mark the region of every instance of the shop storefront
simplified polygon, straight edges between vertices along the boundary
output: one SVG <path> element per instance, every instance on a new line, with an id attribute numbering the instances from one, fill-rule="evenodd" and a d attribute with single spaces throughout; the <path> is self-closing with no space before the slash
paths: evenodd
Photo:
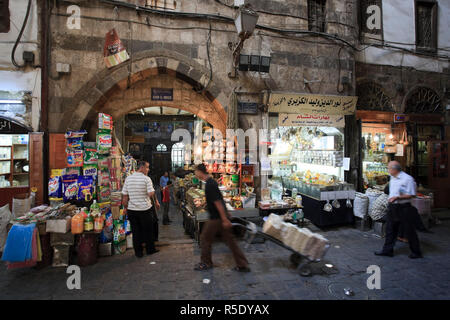
<path id="1" fill-rule="evenodd" d="M 272 201 L 282 201 L 283 197 L 288 196 L 295 198 L 301 197 L 304 216 L 316 225 L 320 227 L 353 223 L 352 199 L 355 195 L 355 185 L 345 182 L 345 171 L 350 170 L 350 159 L 345 157 L 345 137 L 346 115 L 351 115 L 355 113 L 356 97 L 326 96 L 299 94 L 272 93 L 269 98 L 269 123 L 270 137 L 269 160 L 271 174 L 268 187 L 270 188 Z"/>

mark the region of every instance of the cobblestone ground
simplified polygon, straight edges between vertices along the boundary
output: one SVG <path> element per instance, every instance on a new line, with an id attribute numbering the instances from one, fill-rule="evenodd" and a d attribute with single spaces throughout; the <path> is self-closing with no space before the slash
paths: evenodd
<path id="1" fill-rule="evenodd" d="M 200 251 L 198 245 L 184 233 L 181 223 L 181 217 L 172 206 L 171 215 L 175 223 L 170 226 L 160 226 L 159 253 L 139 259 L 135 258 L 131 249 L 123 255 L 101 258 L 97 264 L 82 269 L 82 290 L 68 290 L 66 286 L 66 269 L 48 267 L 42 270 L 27 269 L 7 271 L 4 263 L 0 262 L 0 299 L 220 299 L 256 299 L 309 300 L 330 299 L 449 299 L 450 295 L 448 267 L 450 263 L 450 220 L 432 228 L 433 234 L 419 233 L 425 259 L 408 259 L 409 250 L 406 244 L 398 242 L 394 258 L 374 256 L 373 251 L 380 249 L 384 241 L 371 232 L 364 232 L 348 227 L 320 232 L 330 240 L 331 246 L 324 260 L 313 268 L 314 276 L 303 278 L 289 260 L 290 252 L 270 242 L 246 246 L 246 241 L 239 242 L 249 259 L 252 272 L 247 274 L 237 273 L 231 270 L 234 265 L 230 251 L 221 242 L 213 246 L 214 269 L 202 272 L 194 271 L 193 266 L 199 261 Z M 366 285 L 369 276 L 366 272 L 369 265 L 378 265 L 381 269 L 381 290 L 369 290 Z M 349 287 L 355 294 L 351 297 L 345 296 L 343 289 Z M 323 266 L 326 262 L 335 266 L 331 269 Z M 210 284 L 204 284 L 203 279 L 210 279 Z"/>

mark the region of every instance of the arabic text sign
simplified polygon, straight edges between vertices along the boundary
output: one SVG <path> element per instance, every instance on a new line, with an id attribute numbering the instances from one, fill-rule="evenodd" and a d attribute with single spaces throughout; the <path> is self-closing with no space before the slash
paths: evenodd
<path id="1" fill-rule="evenodd" d="M 294 94 L 272 93 L 269 99 L 269 112 L 284 113 L 308 113 L 334 115 L 350 115 L 355 113 L 357 101 L 358 97 L 350 96 L 331 96 L 302 94 Z"/>
<path id="2" fill-rule="evenodd" d="M 323 126 L 341 128 L 345 127 L 345 115 L 335 115 L 313 114 L 309 114 L 305 113 L 299 114 L 287 114 L 283 113 L 279 115 L 279 126 Z"/>
<path id="3" fill-rule="evenodd" d="M 156 101 L 173 101 L 173 89 L 171 88 L 152 88 L 151 91 L 151 100 Z"/>

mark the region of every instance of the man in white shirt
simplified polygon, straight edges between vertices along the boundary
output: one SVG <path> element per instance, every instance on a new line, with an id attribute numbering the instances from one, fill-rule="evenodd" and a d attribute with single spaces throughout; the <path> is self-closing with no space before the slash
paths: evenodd
<path id="1" fill-rule="evenodd" d="M 133 245 L 136 257 L 143 257 L 143 243 L 145 243 L 147 254 L 152 254 L 158 252 L 155 247 L 153 235 L 154 231 L 153 229 L 154 221 L 151 213 L 152 207 L 152 199 L 154 199 L 155 205 L 159 208 L 159 204 L 155 197 L 155 192 L 152 181 L 148 176 L 149 168 L 149 163 L 145 161 L 140 161 L 138 164 L 138 171 L 126 178 L 122 191 L 122 202 L 127 211 L 128 218 L 130 222 L 133 236 Z"/>
<path id="2" fill-rule="evenodd" d="M 422 258 L 419 241 L 412 218 L 412 212 L 411 199 L 415 197 L 416 193 L 416 184 L 413 178 L 409 175 L 403 172 L 400 163 L 396 161 L 391 161 L 388 165 L 388 169 L 391 176 L 389 184 L 389 210 L 387 215 L 386 232 L 386 238 L 382 251 L 375 252 L 376 255 L 392 257 L 395 243 L 396 242 L 400 226 L 403 226 L 406 237 L 407 237 L 411 252 L 409 256 L 411 259 Z"/>

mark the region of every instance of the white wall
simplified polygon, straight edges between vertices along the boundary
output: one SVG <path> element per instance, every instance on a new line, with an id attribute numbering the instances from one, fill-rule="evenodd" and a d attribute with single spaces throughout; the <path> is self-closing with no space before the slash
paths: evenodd
<path id="1" fill-rule="evenodd" d="M 25 16 L 28 3 L 28 0 L 9 0 L 10 16 L 11 20 L 9 33 L 0 33 L 0 91 L 9 91 L 13 92 L 24 91 L 31 91 L 33 96 L 32 111 L 32 127 L 37 132 L 39 125 L 41 94 L 41 72 L 39 68 L 31 68 L 29 67 L 25 70 L 19 70 L 15 68 L 11 61 L 11 54 L 13 47 L 23 23 Z M 16 50 L 15 59 L 19 65 L 23 65 L 22 55 L 24 51 L 31 51 L 35 53 L 35 64 L 39 64 L 40 60 L 38 41 L 39 41 L 38 26 L 38 18 L 37 1 L 32 1 L 32 4 L 28 21 L 20 42 Z"/>
<path id="2" fill-rule="evenodd" d="M 414 0 L 382 0 L 384 42 L 397 42 L 390 45 L 415 50 L 415 21 Z M 370 47 L 363 51 L 356 54 L 357 61 L 373 64 L 414 67 L 419 70 L 437 72 L 442 72 L 444 68 L 449 68 L 449 63 L 445 60 L 411 54 L 388 48 L 382 48 Z M 450 48 L 450 0 L 438 0 L 438 48 Z M 444 55 L 450 58 L 450 52 L 439 50 L 439 55 Z"/>

